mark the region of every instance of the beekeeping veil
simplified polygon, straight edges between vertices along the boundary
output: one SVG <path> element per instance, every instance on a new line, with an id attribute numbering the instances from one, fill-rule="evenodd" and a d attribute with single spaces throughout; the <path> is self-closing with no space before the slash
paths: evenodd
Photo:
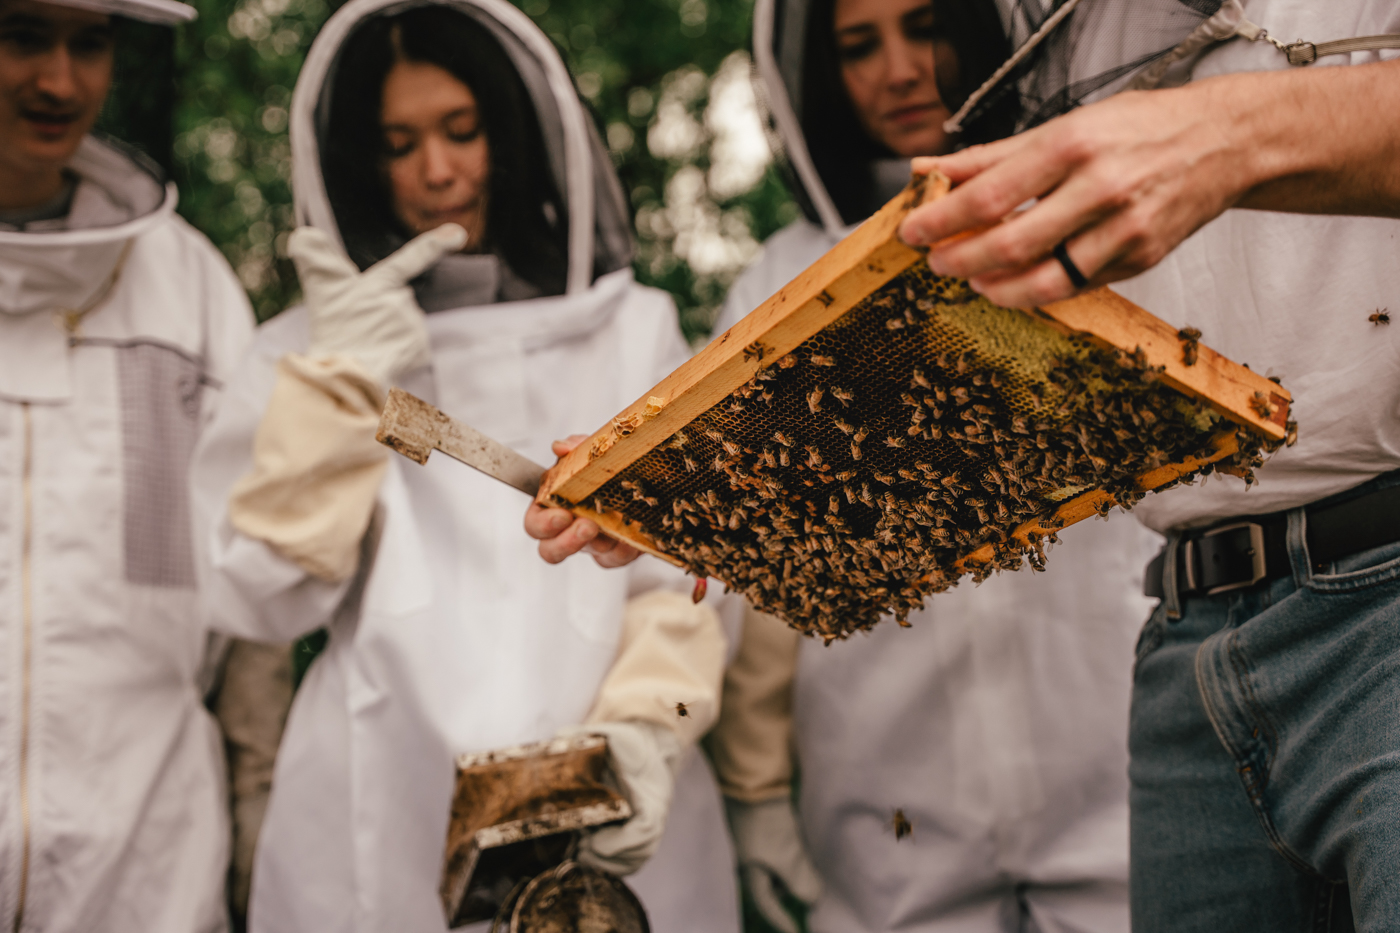
<path id="1" fill-rule="evenodd" d="M 348 42 L 375 20 L 429 7 L 449 9 L 471 20 L 496 41 L 519 78 L 534 112 L 545 152 L 537 188 L 540 193 L 532 208 L 539 211 L 560 245 L 558 290 L 571 295 L 587 289 L 597 277 L 628 265 L 633 249 L 626 205 L 608 157 L 561 58 L 546 36 L 519 10 L 503 0 L 352 0 L 331 17 L 314 41 L 295 87 L 290 125 L 296 222 L 329 231 L 362 267 L 387 254 L 407 239 L 405 233 L 378 219 L 367 221 L 354 210 L 357 197 L 328 194 L 327 169 L 334 155 L 327 145 L 337 80 L 351 80 L 337 69 Z M 467 294 L 471 291 L 472 261 L 488 257 L 455 256 L 443 261 L 432 275 L 456 276 Z M 369 254 L 355 244 L 378 232 L 355 227 L 374 222 L 385 228 Z M 493 171 L 499 171 L 501 161 L 493 145 Z M 460 299 L 455 306 L 478 302 Z M 376 194 L 365 190 L 364 199 Z"/>
<path id="2" fill-rule="evenodd" d="M 758 0 L 755 7 L 754 46 L 756 96 L 765 115 L 770 145 L 790 174 L 791 186 L 808 219 L 835 235 L 868 216 L 908 181 L 908 163 L 868 137 L 846 95 L 835 56 L 834 0 Z M 940 94 L 950 110 L 956 110 L 1011 52 L 995 0 L 935 0 L 935 63 Z M 1010 123 L 1004 117 L 1009 102 L 1004 97 L 989 108 L 989 116 L 959 144 L 984 141 L 1009 133 Z"/>

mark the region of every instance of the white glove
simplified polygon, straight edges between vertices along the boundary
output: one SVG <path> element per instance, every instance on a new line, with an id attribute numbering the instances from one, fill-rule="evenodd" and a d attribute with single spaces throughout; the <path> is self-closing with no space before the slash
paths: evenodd
<path id="1" fill-rule="evenodd" d="M 815 903 L 823 891 L 820 877 L 806 852 L 792 804 L 787 797 L 774 798 L 756 803 L 749 803 L 726 797 L 725 803 L 740 869 L 758 910 L 767 922 L 781 933 L 799 933 L 796 922 L 782 904 L 781 890 L 809 907 Z"/>
<path id="2" fill-rule="evenodd" d="M 672 730 L 652 723 L 635 720 L 586 724 L 561 728 L 559 735 L 597 734 L 607 737 L 612 767 L 633 810 L 633 816 L 621 825 L 604 827 L 582 835 L 577 858 L 580 863 L 618 875 L 626 875 L 637 871 L 656 850 L 664 830 L 674 791 L 675 778 L 682 752 L 681 743 Z"/>
<path id="3" fill-rule="evenodd" d="M 310 318 L 310 355 L 344 354 L 355 358 L 381 385 L 388 386 L 400 375 L 429 363 L 429 344 L 424 315 L 407 283 L 435 264 L 444 255 L 461 249 L 467 241 L 466 231 L 457 224 L 445 224 L 412 240 L 362 273 L 324 230 L 301 226 L 290 235 L 287 249 L 298 272 Z"/>

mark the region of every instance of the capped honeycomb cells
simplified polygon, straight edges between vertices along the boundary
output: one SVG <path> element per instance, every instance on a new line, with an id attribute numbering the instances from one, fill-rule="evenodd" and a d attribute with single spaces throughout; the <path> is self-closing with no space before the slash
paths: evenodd
<path id="1" fill-rule="evenodd" d="M 621 513 L 701 576 L 713 576 L 798 629 L 832 640 L 869 627 L 888 614 L 901 621 L 928 596 L 958 582 L 958 560 L 990 543 L 997 557 L 972 571 L 977 580 L 997 570 L 1044 566 L 1044 540 L 1015 543 L 1010 534 L 1029 519 L 1050 517 L 1061 502 L 1088 489 L 1105 489 L 1127 507 L 1141 497 L 1134 478 L 1153 468 L 1205 454 L 1222 425 L 1213 411 L 1164 385 L 1138 355 L 1108 352 L 1063 335 L 1021 311 L 994 306 L 954 279 L 939 278 L 918 262 L 790 354 L 767 365 L 751 380 L 597 490 L 592 506 Z M 1245 474 L 1260 461 L 1261 438 L 1244 435 L 1232 469 Z"/>

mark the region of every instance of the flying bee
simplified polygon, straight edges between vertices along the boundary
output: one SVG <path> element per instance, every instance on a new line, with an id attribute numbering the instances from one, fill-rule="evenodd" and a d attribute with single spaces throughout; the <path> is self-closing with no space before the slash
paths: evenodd
<path id="1" fill-rule="evenodd" d="M 1368 317 L 1369 321 L 1377 326 L 1390 323 L 1390 317 L 1388 313 L 1388 309 L 1378 309 Z"/>
<path id="2" fill-rule="evenodd" d="M 849 390 L 838 387 L 830 387 L 831 395 L 843 403 L 843 407 L 848 407 L 850 402 L 854 400 L 854 393 Z"/>
<path id="3" fill-rule="evenodd" d="M 815 387 L 807 394 L 807 403 L 811 413 L 816 414 L 821 411 L 820 403 L 824 393 L 823 387 Z"/>

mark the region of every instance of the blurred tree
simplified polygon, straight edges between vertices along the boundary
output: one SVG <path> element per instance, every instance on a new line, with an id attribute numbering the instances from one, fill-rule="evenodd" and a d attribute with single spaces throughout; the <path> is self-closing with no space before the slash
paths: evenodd
<path id="1" fill-rule="evenodd" d="M 746 49 L 752 0 L 520 0 L 520 5 L 558 45 L 574 70 L 581 95 L 593 108 L 631 200 L 639 246 L 636 269 L 639 280 L 667 289 L 676 297 L 686 334 L 694 340 L 706 334 L 731 279 L 756 256 L 760 241 L 797 214 L 772 166 L 753 103 Z M 298 285 L 283 246 L 292 224 L 289 147 L 286 132 L 291 91 L 307 47 L 333 6 L 324 0 L 193 0 L 202 16 L 181 31 L 178 43 L 173 173 L 181 188 L 181 212 L 222 247 L 265 320 L 295 299 Z"/>

